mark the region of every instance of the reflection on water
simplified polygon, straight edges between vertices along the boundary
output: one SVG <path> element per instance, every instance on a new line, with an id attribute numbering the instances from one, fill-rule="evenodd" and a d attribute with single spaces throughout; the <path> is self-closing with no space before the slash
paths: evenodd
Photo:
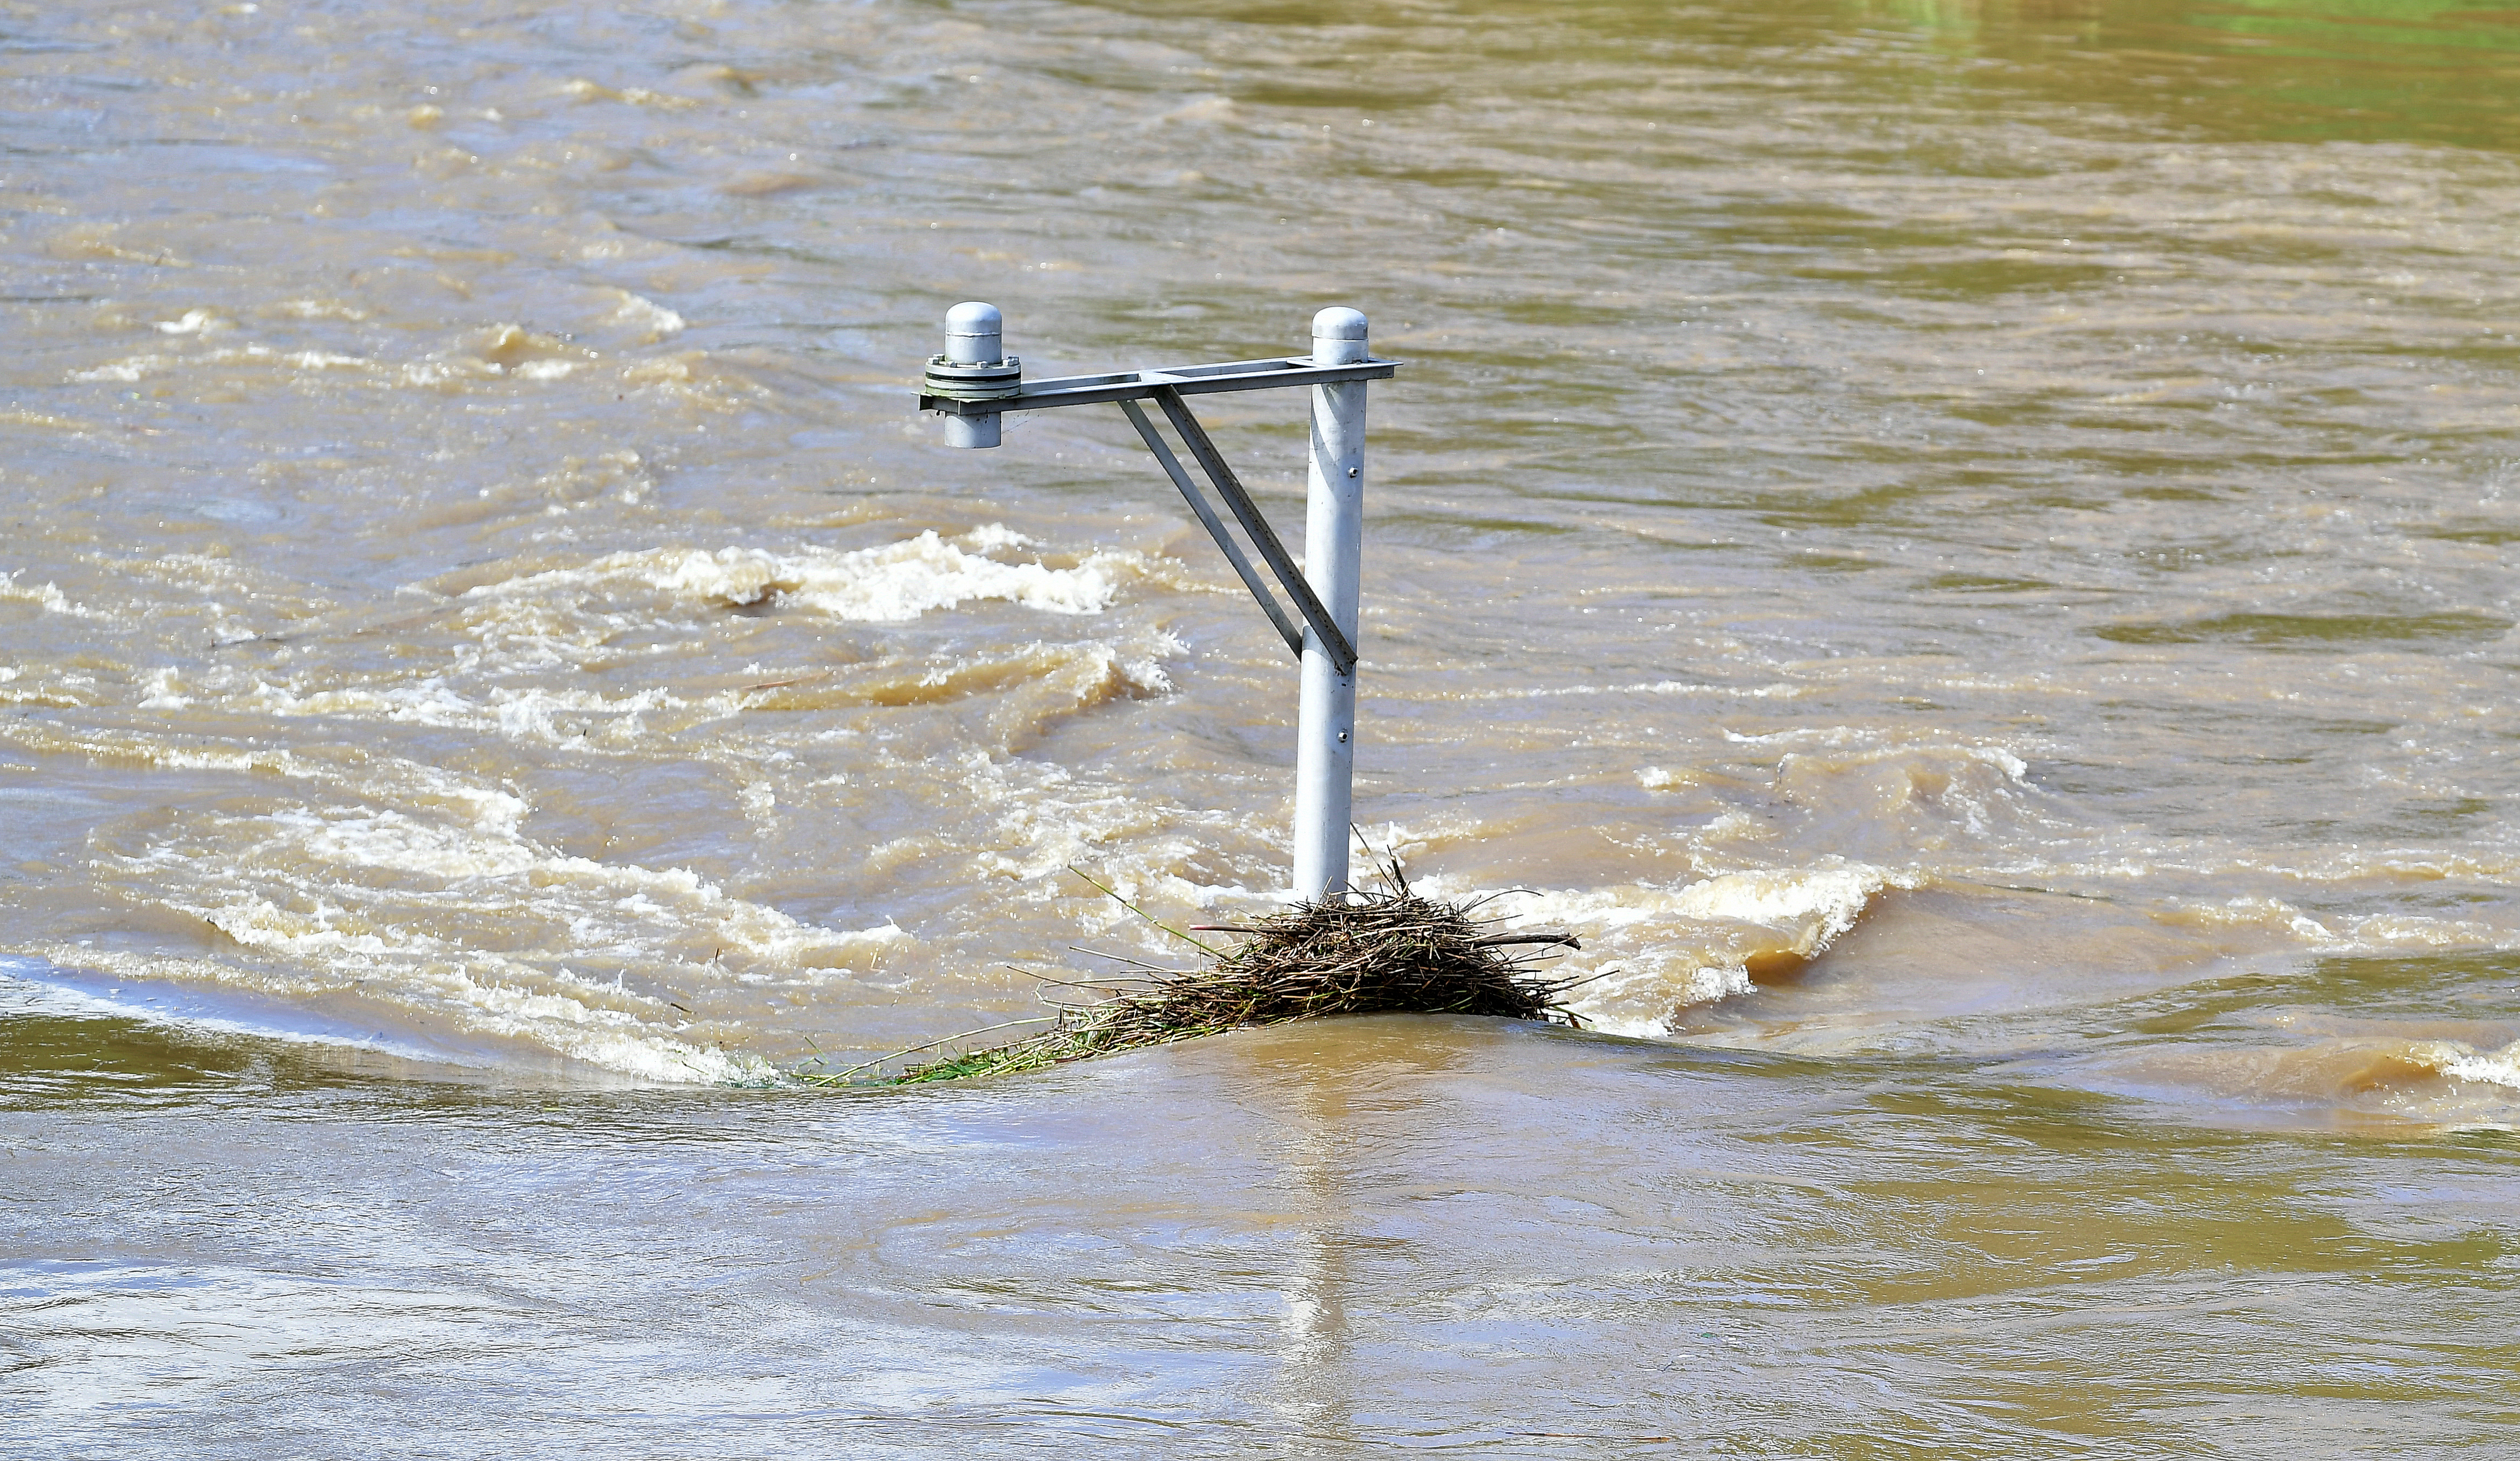
<path id="1" fill-rule="evenodd" d="M 337 1445 L 350 1414 L 464 1453 L 545 1454 L 593 1442 L 644 1454 L 781 1442 L 929 1455 L 1092 1444 L 1130 1454 L 1374 1453 L 1405 1446 L 1473 1446 L 1547 1457 L 1615 1454 L 1663 1437 L 1686 1448 L 2004 1456 L 2029 1444 L 2200 1448 L 2245 1456 L 2331 1448 L 2340 1434 L 2491 1449 L 2507 1421 L 2520 1360 L 2497 1312 L 2520 1261 L 2502 1139 L 2289 1135 L 2159 1122 L 2135 1107 L 2001 1069 L 1893 1056 L 1848 1066 L 1436 1020 L 1380 1019 L 1232 1037 L 1002 1085 L 833 1100 L 782 1092 L 538 1092 L 343 1075 L 301 1048 L 247 1059 L 137 1029 L 85 1037 L 125 1052 L 84 1086 L 17 1097 L 11 1190 L 39 1198 L 40 1220 L 19 1226 L 0 1298 L 11 1392 L 51 1455 L 116 1441 L 208 1456 Z M 26 1046 L 59 1057 L 67 1027 L 36 1026 Z"/>
<path id="2" fill-rule="evenodd" d="M 1361 1452 L 1441 1443 L 1571 1456 L 1673 1445 L 1850 1455 L 2482 1446 L 2510 1410 L 2511 1130 L 2520 1118 L 2513 785 L 2520 110 L 2509 18 L 2430 0 L 2159 4 L 1424 5 L 411 4 L 258 5 L 173 12 L 115 2 L 4 15 L 0 375 L 0 1033 L 10 1236 L 0 1385 L 55 1453 L 333 1451 L 355 1412 L 458 1451 L 722 1447 Z M 1359 811 L 1423 887 L 1577 929 L 1592 1034 L 1392 1020 L 1212 1041 L 968 1090 L 829 1098 L 780 1076 L 1023 1014 L 1076 943 L 1168 959 L 1153 936 L 1060 869 L 1086 865 L 1164 917 L 1266 906 L 1283 877 L 1292 712 L 1283 658 L 1116 414 L 1046 413 L 993 453 L 946 453 L 907 398 L 947 303 L 1004 304 L 1012 344 L 1041 373 L 1286 351 L 1321 303 L 1359 303 L 1405 373 L 1374 390 Z M 1220 400 L 1211 428 L 1280 521 L 1299 519 L 1293 406 Z"/>
<path id="3" fill-rule="evenodd" d="M 1284 1301 L 1282 1363 L 1274 1405 L 1280 1426 L 1301 1435 L 1333 1438 L 1354 1435 L 1357 1404 L 1357 1357 L 1348 1309 L 1356 1282 L 1350 1258 L 1390 1248 L 1360 1229 L 1350 1205 L 1377 1176 L 1357 1167 L 1356 1119 L 1349 1086 L 1336 1073 L 1297 1060 L 1291 1081 L 1282 1073 L 1270 1091 L 1291 1108 L 1281 1116 L 1295 1216 L 1302 1229 Z"/>

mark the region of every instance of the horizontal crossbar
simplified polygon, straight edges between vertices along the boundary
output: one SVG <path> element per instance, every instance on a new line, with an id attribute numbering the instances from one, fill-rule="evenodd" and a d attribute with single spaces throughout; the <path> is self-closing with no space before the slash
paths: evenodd
<path id="1" fill-rule="evenodd" d="M 1335 366 L 1315 365 L 1310 357 L 1290 357 L 1025 382 L 1014 395 L 974 401 L 922 392 L 919 408 L 965 417 L 1072 405 L 1153 399 L 1165 389 L 1189 395 L 1386 379 L 1393 377 L 1400 362 L 1381 358 Z"/>

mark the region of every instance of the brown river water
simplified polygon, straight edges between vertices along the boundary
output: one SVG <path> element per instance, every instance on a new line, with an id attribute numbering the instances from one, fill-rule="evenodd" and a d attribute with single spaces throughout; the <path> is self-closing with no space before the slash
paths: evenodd
<path id="1" fill-rule="evenodd" d="M 2520 13 L 2416 0 L 1823 0 L 1654 4 L 293 0 L 223 5 L 0 4 L 0 1432 L 10 1456 L 1107 1455 L 2480 1456 L 2520 1452 Z M 910 385 L 956 299 L 996 301 L 1030 376 L 1295 353 L 1320 306 L 1360 306 L 1400 375 L 1371 388 L 1358 821 L 1424 889 L 1580 933 L 1583 1029 L 1403 1016 L 1250 1032 L 992 1082 L 833 1092 L 792 1077 L 1036 1011 L 1036 981 L 1177 954 L 1069 865 L 1173 921 L 1247 917 L 1285 886 L 1295 679 L 1282 649 L 1112 406 L 1016 418 L 997 452 L 949 452 Z M 1301 532 L 1303 402 L 1283 392 L 1210 398 L 1199 411 L 1284 529 Z"/>

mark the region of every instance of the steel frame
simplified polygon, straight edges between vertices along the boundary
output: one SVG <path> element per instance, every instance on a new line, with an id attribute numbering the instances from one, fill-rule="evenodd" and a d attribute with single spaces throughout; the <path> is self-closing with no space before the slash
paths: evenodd
<path id="1" fill-rule="evenodd" d="M 1267 520 L 1190 409 L 1185 396 L 1389 379 L 1402 362 L 1372 358 L 1353 364 L 1321 366 L 1304 356 L 1050 379 L 1019 384 L 1012 392 L 980 394 L 987 387 L 953 394 L 955 383 L 930 375 L 919 398 L 920 409 L 965 417 L 1109 402 L 1117 403 L 1299 662 L 1303 652 L 1302 623 L 1314 629 L 1341 674 L 1353 673 L 1357 652 L 1303 575 Z M 1276 586 L 1296 611 L 1290 616 L 1271 591 L 1270 583 L 1234 539 L 1214 506 L 1137 403 L 1153 400 L 1184 442 L 1210 486 L 1250 538 Z"/>

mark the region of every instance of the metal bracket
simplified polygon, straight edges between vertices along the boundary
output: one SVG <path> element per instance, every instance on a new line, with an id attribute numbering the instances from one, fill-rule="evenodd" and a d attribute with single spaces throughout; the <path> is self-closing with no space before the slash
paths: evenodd
<path id="1" fill-rule="evenodd" d="M 1217 492 L 1246 531 L 1283 592 L 1318 636 L 1341 674 L 1353 673 L 1358 655 L 1295 565 L 1273 528 L 1176 391 L 1162 386 L 1153 396 Z M 1119 404 L 1300 662 L 1303 652 L 1303 634 L 1284 612 L 1208 502 L 1133 398 Z"/>
<path id="2" fill-rule="evenodd" d="M 949 447 L 986 449 L 1002 445 L 1004 413 L 1103 402 L 1117 403 L 1300 663 L 1296 734 L 1292 890 L 1301 900 L 1336 901 L 1347 890 L 1354 789 L 1358 605 L 1363 529 L 1366 382 L 1392 377 L 1401 363 L 1369 355 L 1369 319 L 1351 306 L 1325 307 L 1311 317 L 1312 355 L 1023 382 L 1019 360 L 1005 353 L 1004 314 L 994 304 L 968 299 L 947 310 L 944 351 L 929 360 L 920 390 L 919 407 L 945 415 L 943 437 Z M 1189 395 L 1310 387 L 1307 571 L 1302 571 L 1188 406 Z M 1140 402 L 1155 401 L 1207 483 L 1204 490 Z M 1241 527 L 1238 536 L 1226 525 L 1228 513 Z M 1341 606 L 1334 617 L 1324 597 Z"/>
<path id="3" fill-rule="evenodd" d="M 1011 393 L 980 399 L 922 390 L 918 407 L 956 416 L 975 416 L 1071 405 L 1149 399 L 1165 388 L 1186 395 L 1386 379 L 1394 375 L 1401 361 L 1373 358 L 1352 364 L 1321 367 L 1308 356 L 1222 363 L 1147 371 L 1050 379 L 1023 383 Z"/>
<path id="4" fill-rule="evenodd" d="M 1183 398 L 1188 395 L 1390 379 L 1401 362 L 1384 358 L 1326 367 L 1305 356 L 1035 381 L 1008 388 L 1012 358 L 977 367 L 951 367 L 940 356 L 930 364 L 919 408 L 963 417 L 1116 401 L 1299 661 L 1305 635 L 1228 529 L 1214 507 L 1137 403 L 1152 399 L 1162 410 L 1210 483 L 1246 533 L 1296 615 L 1317 636 L 1342 676 L 1353 672 L 1358 655 Z"/>

